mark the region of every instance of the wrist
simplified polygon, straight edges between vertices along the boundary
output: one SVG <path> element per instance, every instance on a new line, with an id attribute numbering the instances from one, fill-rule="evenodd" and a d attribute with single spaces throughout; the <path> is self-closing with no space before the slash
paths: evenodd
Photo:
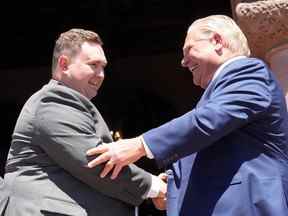
<path id="1" fill-rule="evenodd" d="M 140 157 L 142 157 L 146 156 L 146 151 L 143 143 L 141 137 L 137 137 L 137 142 L 138 146 L 137 150 L 139 154 Z"/>
<path id="2" fill-rule="evenodd" d="M 167 194 L 167 184 L 165 182 L 161 181 L 159 189 L 159 192 L 157 198 L 166 198 Z"/>
<path id="3" fill-rule="evenodd" d="M 160 181 L 161 181 L 157 176 L 150 174 L 151 176 L 151 184 L 149 190 L 148 189 L 146 196 L 144 197 L 149 198 L 158 198 L 160 191 L 161 185 L 160 187 L 161 183 Z"/>

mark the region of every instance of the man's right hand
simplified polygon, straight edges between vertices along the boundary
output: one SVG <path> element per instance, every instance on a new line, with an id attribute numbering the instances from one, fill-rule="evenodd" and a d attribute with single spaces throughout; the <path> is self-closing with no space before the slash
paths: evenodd
<path id="1" fill-rule="evenodd" d="M 163 173 L 159 174 L 158 176 L 163 182 L 163 183 L 160 188 L 160 193 L 159 191 L 158 197 L 152 198 L 152 201 L 156 209 L 157 208 L 159 210 L 165 210 L 166 208 L 166 204 L 167 188 L 167 174 Z"/>

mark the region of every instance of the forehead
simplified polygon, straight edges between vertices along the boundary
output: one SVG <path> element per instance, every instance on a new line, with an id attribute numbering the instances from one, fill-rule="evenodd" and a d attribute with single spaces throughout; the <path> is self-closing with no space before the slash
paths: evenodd
<path id="1" fill-rule="evenodd" d="M 201 23 L 195 23 L 197 24 L 192 24 L 188 29 L 186 36 L 186 40 L 184 41 L 189 40 L 196 40 L 199 36 L 200 38 L 200 33 L 202 28 L 200 27 L 202 26 Z"/>
<path id="2" fill-rule="evenodd" d="M 106 61 L 105 54 L 103 49 L 101 45 L 97 43 L 89 42 L 84 42 L 81 47 L 81 51 L 80 55 L 85 58 L 90 60 L 105 61 Z"/>
<path id="3" fill-rule="evenodd" d="M 194 42 L 192 41 L 194 41 L 196 37 L 196 33 L 195 29 L 190 29 L 189 27 L 189 31 L 187 33 L 184 44 L 184 48 L 192 43 Z"/>

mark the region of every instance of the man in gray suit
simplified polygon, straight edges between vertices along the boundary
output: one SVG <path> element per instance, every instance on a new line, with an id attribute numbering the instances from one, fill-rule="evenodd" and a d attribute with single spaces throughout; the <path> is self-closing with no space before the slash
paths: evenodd
<path id="1" fill-rule="evenodd" d="M 98 177 L 102 167 L 91 169 L 85 167 L 89 160 L 86 155 L 86 151 L 91 148 L 112 141 L 109 130 L 97 109 L 90 101 L 97 93 L 104 79 L 104 68 L 107 62 L 102 46 L 102 42 L 99 36 L 94 32 L 81 29 L 72 29 L 61 34 L 56 42 L 53 55 L 52 70 L 52 78 L 48 84 L 31 96 L 25 104 L 18 118 L 12 137 L 12 141 L 8 156 L 4 181 L 0 186 L 0 214 L 7 216 L 53 215 L 98 216 L 129 216 L 134 214 L 134 205 L 138 205 L 148 197 L 160 197 L 166 194 L 166 184 L 156 177 L 133 165 L 127 167 L 120 177 L 115 180 Z"/>

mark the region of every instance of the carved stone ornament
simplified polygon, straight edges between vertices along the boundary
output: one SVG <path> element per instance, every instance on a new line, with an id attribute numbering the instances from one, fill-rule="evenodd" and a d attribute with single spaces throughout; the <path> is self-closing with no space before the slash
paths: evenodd
<path id="1" fill-rule="evenodd" d="M 252 55 L 265 59 L 266 54 L 273 49 L 288 43 L 288 0 L 264 0 L 260 1 L 250 0 L 231 0 L 232 11 L 233 17 L 245 34 L 247 38 L 251 49 Z"/>

